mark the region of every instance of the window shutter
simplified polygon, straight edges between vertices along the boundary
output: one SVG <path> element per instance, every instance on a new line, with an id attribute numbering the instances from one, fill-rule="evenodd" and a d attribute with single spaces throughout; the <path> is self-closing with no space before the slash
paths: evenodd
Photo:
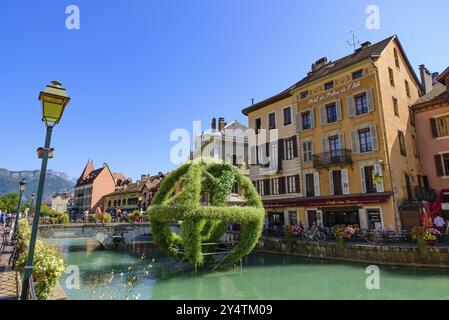
<path id="1" fill-rule="evenodd" d="M 339 135 L 339 139 L 340 149 L 345 149 L 345 140 L 344 133 L 343 133 Z"/>
<path id="2" fill-rule="evenodd" d="M 357 154 L 360 153 L 359 145 L 358 134 L 356 130 L 352 130 L 351 133 L 351 144 L 352 152 L 353 154 Z"/>
<path id="3" fill-rule="evenodd" d="M 256 147 L 254 146 L 252 147 L 251 148 L 251 158 L 249 162 L 250 165 L 256 165 L 257 163 L 257 154 Z"/>
<path id="4" fill-rule="evenodd" d="M 286 192 L 286 184 L 285 186 L 286 181 L 285 177 L 280 177 L 279 180 L 279 194 L 285 194 Z"/>
<path id="5" fill-rule="evenodd" d="M 295 175 L 294 180 L 295 178 L 295 191 L 296 193 L 300 193 L 300 177 L 299 175 Z"/>
<path id="6" fill-rule="evenodd" d="M 365 173 L 364 167 L 361 167 L 360 170 L 361 187 L 362 193 L 366 193 L 367 192 L 366 188 Z"/>
<path id="7" fill-rule="evenodd" d="M 314 108 L 310 110 L 310 116 L 311 124 L 311 128 L 315 128 L 315 110 Z"/>
<path id="8" fill-rule="evenodd" d="M 356 115 L 355 104 L 354 95 L 353 97 L 352 95 L 347 97 L 347 101 L 348 113 L 349 117 L 354 117 Z"/>
<path id="9" fill-rule="evenodd" d="M 342 182 L 342 186 L 343 194 L 346 195 L 350 194 L 349 185 L 349 180 L 348 169 L 343 169 L 341 170 Z"/>
<path id="10" fill-rule="evenodd" d="M 370 129 L 371 137 L 371 141 L 373 150 L 379 150 L 379 145 L 378 141 L 377 128 L 376 126 L 371 126 Z"/>
<path id="11" fill-rule="evenodd" d="M 367 218 L 367 210 L 365 209 L 359 209 L 359 213 L 360 227 L 361 230 L 367 230 L 369 228 Z"/>
<path id="12" fill-rule="evenodd" d="M 368 112 L 374 112 L 375 107 L 374 106 L 374 102 L 372 89 L 370 88 L 366 90 L 366 91 L 367 104 Z"/>
<path id="13" fill-rule="evenodd" d="M 297 112 L 296 114 L 295 112 L 296 124 L 296 131 L 302 131 L 303 129 L 302 122 L 302 118 L 301 113 Z"/>
<path id="14" fill-rule="evenodd" d="M 333 171 L 331 170 L 329 170 L 329 185 L 330 189 L 329 191 L 330 195 L 334 195 L 334 186 L 333 175 Z"/>
<path id="15" fill-rule="evenodd" d="M 327 117 L 325 105 L 322 105 L 319 107 L 320 111 L 320 124 L 323 125 L 327 123 Z"/>
<path id="16" fill-rule="evenodd" d="M 445 175 L 443 166 L 442 155 L 438 155 L 440 154 L 434 156 L 435 160 L 436 173 L 438 177 L 441 177 Z"/>
<path id="17" fill-rule="evenodd" d="M 334 103 L 336 103 L 336 109 L 337 117 L 337 121 L 341 121 L 342 119 L 342 115 L 341 100 L 338 100 Z"/>
<path id="18" fill-rule="evenodd" d="M 375 164 L 374 167 L 374 172 L 375 176 L 382 177 L 383 177 L 383 175 L 382 168 L 380 164 Z M 383 178 L 381 181 L 380 178 L 378 182 L 376 179 L 376 191 L 379 192 L 384 192 L 384 185 Z"/>
<path id="19" fill-rule="evenodd" d="M 327 137 L 323 137 L 321 138 L 322 152 L 325 153 L 329 151 L 328 139 Z"/>
<path id="20" fill-rule="evenodd" d="M 431 123 L 432 137 L 436 138 L 439 137 L 437 125 L 437 119 L 433 118 L 431 118 L 430 121 Z"/>
<path id="21" fill-rule="evenodd" d="M 283 170 L 284 151 L 284 139 L 279 139 L 278 142 L 278 170 L 279 172 Z"/>
<path id="22" fill-rule="evenodd" d="M 314 177 L 314 186 L 315 196 L 320 196 L 320 186 L 319 173 L 317 172 L 315 172 L 313 173 Z"/>
<path id="23" fill-rule="evenodd" d="M 298 150 L 297 137 L 295 136 L 292 137 L 293 141 L 293 154 L 294 158 L 298 158 Z"/>

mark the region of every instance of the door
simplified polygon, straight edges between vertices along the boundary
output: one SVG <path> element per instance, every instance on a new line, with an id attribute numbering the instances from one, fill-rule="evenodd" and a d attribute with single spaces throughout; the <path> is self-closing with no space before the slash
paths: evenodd
<path id="1" fill-rule="evenodd" d="M 308 225 L 310 229 L 312 227 L 314 223 L 316 224 L 318 220 L 318 215 L 316 210 L 309 210 L 307 211 Z"/>

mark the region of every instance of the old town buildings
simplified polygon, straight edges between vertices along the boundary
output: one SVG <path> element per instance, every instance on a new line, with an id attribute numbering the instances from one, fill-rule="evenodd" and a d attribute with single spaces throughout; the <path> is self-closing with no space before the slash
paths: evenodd
<path id="1" fill-rule="evenodd" d="M 243 113 L 248 116 L 249 127 L 258 133 L 256 145 L 252 149 L 253 158 L 250 176 L 263 199 L 269 220 L 273 224 L 281 224 L 305 222 L 310 225 L 315 222 L 330 228 L 337 224 L 357 224 L 362 228 L 377 229 L 386 228 L 401 229 L 401 206 L 414 199 L 414 187 L 422 183 L 422 171 L 416 146 L 416 134 L 410 108 L 420 95 L 420 83 L 397 36 L 393 36 L 375 44 L 365 43 L 353 53 L 335 61 L 322 58 L 315 62 L 306 77 L 286 90 L 268 99 L 244 109 Z M 265 132 L 270 136 L 275 130 L 277 134 L 277 140 L 262 136 Z"/>
<path id="2" fill-rule="evenodd" d="M 106 162 L 101 168 L 95 169 L 92 161 L 88 161 L 84 169 L 75 186 L 74 203 L 75 210 L 79 213 L 81 213 L 87 210 L 91 212 L 101 205 L 101 201 L 104 196 L 114 191 L 122 182 L 124 178 L 122 174 L 113 174 Z"/>
<path id="3" fill-rule="evenodd" d="M 416 101 L 413 107 L 415 118 L 417 141 L 421 160 L 425 176 L 423 183 L 426 187 L 430 186 L 435 189 L 438 195 L 442 195 L 443 199 L 443 209 L 445 218 L 449 218 L 449 67 L 441 75 L 432 78 L 429 72 L 421 65 L 422 76 L 426 87 L 426 94 Z"/>

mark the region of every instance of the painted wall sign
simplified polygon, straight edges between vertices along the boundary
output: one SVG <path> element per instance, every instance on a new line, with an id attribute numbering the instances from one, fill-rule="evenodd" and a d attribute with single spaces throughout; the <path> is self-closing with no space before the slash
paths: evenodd
<path id="1" fill-rule="evenodd" d="M 327 93 L 327 94 L 315 97 L 308 100 L 308 105 L 316 103 L 320 101 L 326 100 L 344 93 L 351 91 L 360 87 L 361 86 L 361 82 L 359 80 L 339 89 L 335 89 Z"/>

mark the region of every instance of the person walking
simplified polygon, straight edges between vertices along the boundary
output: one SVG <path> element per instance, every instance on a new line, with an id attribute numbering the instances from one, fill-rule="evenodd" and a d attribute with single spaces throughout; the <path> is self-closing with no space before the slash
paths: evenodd
<path id="1" fill-rule="evenodd" d="M 0 208 L 0 223 L 4 228 L 5 222 L 5 214 Z"/>

